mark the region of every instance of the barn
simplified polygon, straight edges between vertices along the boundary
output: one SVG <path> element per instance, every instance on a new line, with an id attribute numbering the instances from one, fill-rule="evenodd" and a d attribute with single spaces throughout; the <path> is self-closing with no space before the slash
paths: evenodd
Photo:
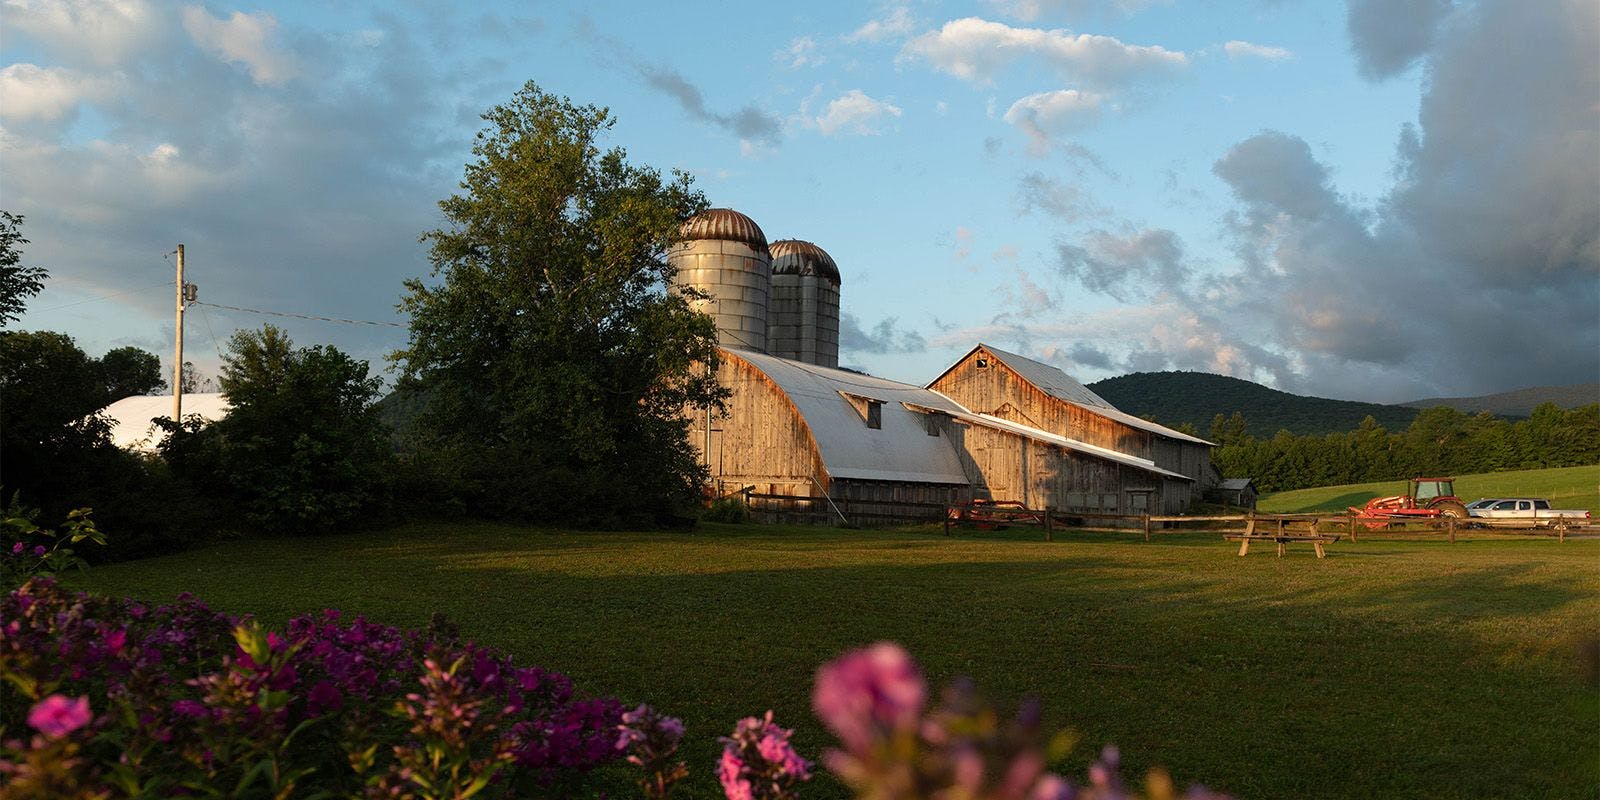
<path id="1" fill-rule="evenodd" d="M 717 378 L 731 393 L 724 415 L 691 415 L 691 435 L 719 495 L 748 489 L 762 494 L 888 504 L 917 502 L 941 514 L 943 505 L 981 498 L 1089 513 L 1179 513 L 1198 497 L 1209 468 L 1209 443 L 1120 412 L 1055 367 L 981 344 L 925 387 L 902 383 L 837 368 L 840 270 L 832 258 L 816 244 L 795 239 L 769 244 L 756 222 L 732 209 L 712 209 L 684 224 L 684 241 L 668 255 L 677 267 L 678 289 L 694 289 L 699 307 L 717 321 L 720 347 Z"/>
<path id="2" fill-rule="evenodd" d="M 1114 513 L 1182 513 L 1210 487 L 1216 476 L 1210 467 L 1212 443 L 1121 411 L 1058 368 L 987 344 L 978 344 L 927 386 L 972 410 L 1150 463 L 1175 477 L 1120 486 L 1115 502 L 1103 495 L 1097 500 L 1069 496 L 1058 507 Z"/>

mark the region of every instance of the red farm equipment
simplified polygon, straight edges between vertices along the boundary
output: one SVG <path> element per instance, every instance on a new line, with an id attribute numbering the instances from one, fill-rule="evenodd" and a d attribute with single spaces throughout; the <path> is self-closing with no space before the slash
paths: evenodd
<path id="1" fill-rule="evenodd" d="M 1453 478 L 1420 478 L 1409 479 L 1406 495 L 1374 498 L 1361 507 L 1350 507 L 1350 511 L 1369 528 L 1376 529 L 1391 523 L 1415 520 L 1433 520 L 1448 516 L 1464 521 L 1470 517 L 1465 505 L 1454 493 Z"/>

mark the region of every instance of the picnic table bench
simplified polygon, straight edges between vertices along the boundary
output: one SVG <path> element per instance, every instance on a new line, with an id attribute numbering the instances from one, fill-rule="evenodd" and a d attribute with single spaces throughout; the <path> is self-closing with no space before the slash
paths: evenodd
<path id="1" fill-rule="evenodd" d="M 1288 529 L 1285 518 L 1279 517 L 1269 522 L 1269 526 L 1275 522 L 1275 530 L 1260 530 L 1257 525 L 1257 521 L 1252 514 L 1243 533 L 1232 533 L 1225 535 L 1225 540 L 1241 542 L 1238 555 L 1242 557 L 1248 554 L 1250 544 L 1254 541 L 1272 541 L 1276 543 L 1278 557 L 1284 557 L 1288 542 L 1311 542 L 1319 559 L 1327 557 L 1324 546 L 1336 542 L 1341 538 L 1338 534 L 1321 532 L 1317 529 L 1321 520 L 1313 518 L 1307 530 L 1299 531 Z"/>
<path id="2" fill-rule="evenodd" d="M 1230 541 L 1240 541 L 1241 545 L 1238 553 L 1241 557 L 1247 555 L 1251 541 L 1272 541 L 1277 543 L 1277 554 L 1280 558 L 1285 555 L 1287 543 L 1305 541 L 1313 543 L 1317 558 L 1326 558 L 1324 545 L 1336 542 L 1341 538 L 1338 534 L 1285 532 L 1270 532 L 1268 533 L 1244 533 L 1228 534 L 1224 537 Z"/>

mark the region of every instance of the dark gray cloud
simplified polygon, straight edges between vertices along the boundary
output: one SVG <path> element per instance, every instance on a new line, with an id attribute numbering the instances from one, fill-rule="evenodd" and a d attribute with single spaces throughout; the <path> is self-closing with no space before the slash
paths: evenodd
<path id="1" fill-rule="evenodd" d="M 1069 182 L 1038 172 L 1025 173 L 1018 181 L 1017 204 L 1023 212 L 1039 211 L 1066 223 L 1076 222 L 1101 212 L 1087 192 Z"/>
<path id="2" fill-rule="evenodd" d="M 1451 0 L 1349 0 L 1346 23 L 1359 72 L 1368 79 L 1380 80 L 1404 71 L 1425 55 L 1433 44 L 1439 29 L 1452 10 Z"/>
<path id="3" fill-rule="evenodd" d="M 679 104 L 682 109 L 693 118 L 723 128 L 744 140 L 769 145 L 779 143 L 782 133 L 781 120 L 775 115 L 767 113 L 752 105 L 748 105 L 731 113 L 717 113 L 710 110 L 700 89 L 677 71 L 667 66 L 640 62 L 635 67 L 646 84 L 666 94 Z"/>
<path id="4" fill-rule="evenodd" d="M 1111 356 L 1104 351 L 1084 343 L 1077 343 L 1070 347 L 1064 354 L 1070 364 L 1093 369 L 1106 370 L 1112 369 L 1113 365 Z"/>
<path id="5" fill-rule="evenodd" d="M 1133 292 L 1181 292 L 1189 274 L 1181 240 L 1173 231 L 1162 229 L 1146 229 L 1124 236 L 1097 230 L 1081 238 L 1082 244 L 1057 242 L 1058 268 L 1063 276 L 1081 283 L 1085 288 L 1126 301 Z"/>
<path id="6" fill-rule="evenodd" d="M 897 318 L 892 317 L 883 319 L 867 330 L 853 313 L 845 312 L 841 314 L 840 350 L 860 354 L 917 353 L 927 350 L 927 342 L 921 333 L 901 327 Z"/>

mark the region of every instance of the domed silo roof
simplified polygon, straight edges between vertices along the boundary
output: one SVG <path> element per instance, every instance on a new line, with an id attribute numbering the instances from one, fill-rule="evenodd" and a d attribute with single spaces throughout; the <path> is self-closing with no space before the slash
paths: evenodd
<path id="1" fill-rule="evenodd" d="M 684 241 L 705 240 L 715 240 L 741 242 L 761 253 L 770 253 L 768 243 L 763 231 L 751 218 L 735 210 L 726 208 L 710 208 L 696 215 L 683 224 L 682 233 Z"/>
<path id="2" fill-rule="evenodd" d="M 828 277 L 836 285 L 842 282 L 840 272 L 835 260 L 820 247 L 808 241 L 788 239 L 771 242 L 770 253 L 772 260 L 772 269 L 774 274 L 805 274 L 807 267 L 814 274 Z"/>

